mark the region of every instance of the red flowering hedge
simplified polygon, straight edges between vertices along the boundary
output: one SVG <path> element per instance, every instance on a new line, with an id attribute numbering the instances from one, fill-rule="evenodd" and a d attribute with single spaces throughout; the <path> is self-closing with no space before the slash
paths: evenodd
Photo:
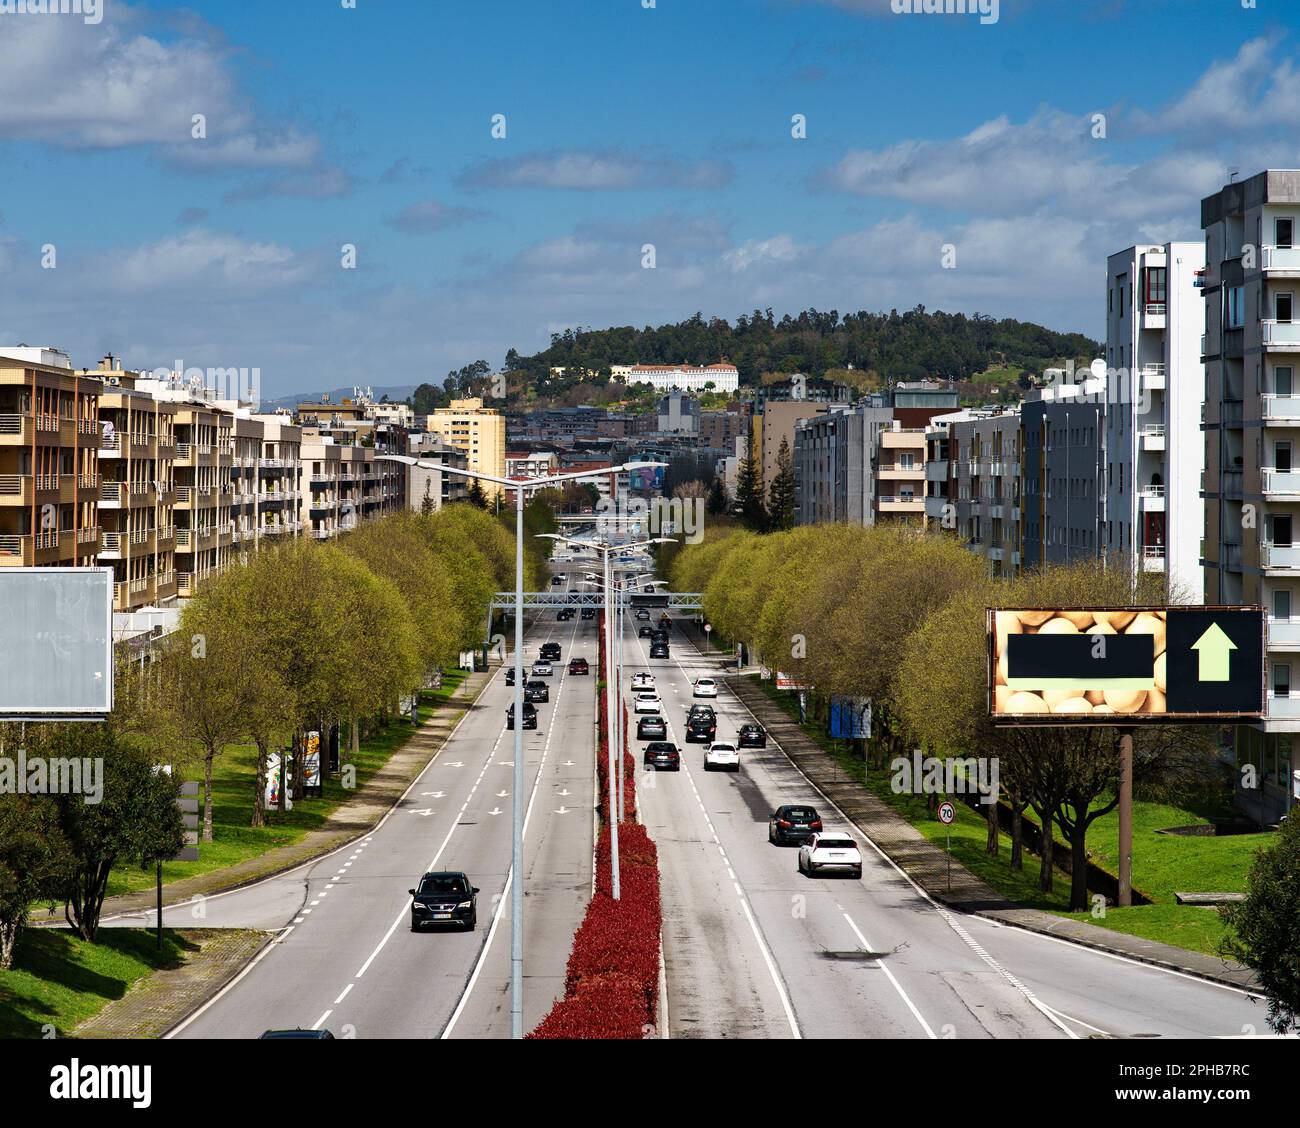
<path id="1" fill-rule="evenodd" d="M 639 1039 L 653 1036 L 657 1013 L 661 918 L 657 848 L 643 826 L 630 820 L 619 823 L 620 869 L 620 901 L 612 898 L 612 868 L 608 802 L 607 742 L 602 724 L 598 754 L 602 827 L 597 845 L 595 893 L 576 935 L 567 968 L 565 995 L 528 1037 L 536 1039 Z M 635 759 L 624 749 L 626 819 L 635 818 Z M 604 693 L 599 711 L 604 718 Z"/>

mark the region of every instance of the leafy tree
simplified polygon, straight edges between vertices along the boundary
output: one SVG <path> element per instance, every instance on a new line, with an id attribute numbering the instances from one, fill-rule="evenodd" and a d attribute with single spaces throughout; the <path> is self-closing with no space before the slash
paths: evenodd
<path id="1" fill-rule="evenodd" d="M 709 489 L 706 504 L 706 511 L 709 516 L 719 516 L 727 512 L 728 506 L 728 500 L 722 480 L 715 477 Z"/>
<path id="2" fill-rule="evenodd" d="M 768 528 L 773 531 L 782 531 L 792 528 L 795 522 L 796 486 L 792 456 L 787 437 L 783 436 L 778 451 L 776 470 L 769 490 L 768 501 Z"/>
<path id="3" fill-rule="evenodd" d="M 0 798 L 0 971 L 11 968 L 18 936 L 27 922 L 31 904 L 38 900 L 56 900 L 62 897 L 71 860 L 59 823 L 58 806 L 52 798 L 3 794 Z"/>
<path id="4" fill-rule="evenodd" d="M 754 532 L 764 532 L 768 523 L 768 517 L 764 501 L 761 471 L 757 461 L 747 456 L 740 463 L 738 469 L 736 504 L 745 527 Z"/>
<path id="5" fill-rule="evenodd" d="M 1274 844 L 1256 854 L 1248 879 L 1245 901 L 1221 907 L 1220 914 L 1230 930 L 1222 945 L 1222 954 L 1253 968 L 1268 999 L 1268 1025 L 1279 1035 L 1300 1028 L 1300 815 L 1294 812 L 1283 820 Z"/>
<path id="6" fill-rule="evenodd" d="M 476 478 L 471 480 L 471 483 L 468 489 L 467 498 L 468 502 L 475 507 L 482 510 L 486 510 L 489 506 L 489 502 L 483 486 L 480 480 Z"/>

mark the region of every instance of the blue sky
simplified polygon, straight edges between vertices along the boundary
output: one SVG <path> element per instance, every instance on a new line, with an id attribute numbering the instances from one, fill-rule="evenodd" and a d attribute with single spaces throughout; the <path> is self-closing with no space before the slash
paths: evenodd
<path id="1" fill-rule="evenodd" d="M 260 366 L 265 396 L 364 383 L 380 386 L 434 380 L 480 356 L 499 366 L 508 347 L 531 353 L 566 325 L 655 324 L 699 312 L 731 318 L 750 310 L 938 308 L 1032 319 L 1062 330 L 1103 331 L 1105 255 L 1136 242 L 1198 237 L 1199 202 L 1229 175 L 1300 164 L 1297 0 L 1001 0 L 996 23 L 972 15 L 894 14 L 889 0 L 655 0 L 480 0 L 466 5 L 433 0 L 300 0 L 143 5 L 104 0 L 103 18 L 0 13 L 0 343 L 56 344 L 86 366 L 111 349 L 129 365 Z M 357 269 L 341 268 L 342 245 L 357 247 Z M 193 114 L 206 115 L 207 138 L 191 138 Z M 806 115 L 807 139 L 792 138 L 792 115 Z M 956 247 L 956 269 L 940 267 L 944 244 Z M 505 114 L 506 138 L 492 138 L 492 115 Z M 656 269 L 642 269 L 643 245 L 655 245 Z M 44 246 L 55 247 L 56 269 L 42 268 Z M 1105 138 L 1094 137 L 1093 114 L 1105 114 Z"/>

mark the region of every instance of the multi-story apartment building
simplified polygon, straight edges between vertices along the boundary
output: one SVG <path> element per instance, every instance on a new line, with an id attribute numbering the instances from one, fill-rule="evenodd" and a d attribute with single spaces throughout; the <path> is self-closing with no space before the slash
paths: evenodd
<path id="1" fill-rule="evenodd" d="M 292 423 L 288 415 L 260 415 L 253 418 L 262 424 L 261 446 L 257 454 L 254 487 L 257 499 L 256 519 L 257 545 L 265 538 L 281 538 L 300 535 L 303 528 L 300 506 L 301 494 L 300 489 L 302 428 Z"/>
<path id="2" fill-rule="evenodd" d="M 98 405 L 100 486 L 97 518 L 101 529 L 98 563 L 115 569 L 114 611 L 128 614 L 146 606 L 168 606 L 175 603 L 179 592 L 176 563 L 175 405 L 137 389 L 138 374 L 124 371 L 112 356 L 103 359 L 97 371 L 84 373 L 103 381 Z"/>
<path id="3" fill-rule="evenodd" d="M 447 504 L 465 500 L 468 495 L 468 481 L 463 475 L 445 472 L 423 466 L 407 467 L 406 488 L 406 503 L 409 508 L 423 512 L 436 512 Z M 421 433 L 409 436 L 407 453 L 418 458 L 423 462 L 466 469 L 469 461 L 463 450 L 443 441 L 439 436 Z"/>
<path id="4" fill-rule="evenodd" d="M 777 471 L 777 463 L 782 441 L 787 442 L 792 459 L 794 454 L 796 425 L 801 421 L 826 414 L 831 408 L 830 403 L 805 400 L 777 400 L 769 399 L 763 405 L 762 411 L 756 412 L 753 418 L 753 432 L 750 449 L 759 461 L 764 497 L 768 496 Z"/>
<path id="5" fill-rule="evenodd" d="M 665 432 L 697 435 L 700 430 L 700 407 L 697 399 L 684 393 L 679 389 L 674 388 L 661 399 L 658 409 L 657 428 L 659 432 Z"/>
<path id="6" fill-rule="evenodd" d="M 1169 590 L 1192 602 L 1203 602 L 1204 584 L 1199 552 L 1205 517 L 1200 490 L 1205 451 L 1200 425 L 1206 381 L 1199 345 L 1205 322 L 1202 288 L 1205 247 L 1202 242 L 1179 242 L 1129 248 L 1109 256 L 1107 290 L 1107 391 L 1105 408 L 1106 492 L 1103 550 L 1126 558 L 1135 570 L 1166 573 Z"/>
<path id="7" fill-rule="evenodd" d="M 504 415 L 495 409 L 485 408 L 481 397 L 453 401 L 448 408 L 439 409 L 427 416 L 426 428 L 428 432 L 439 435 L 450 444 L 458 447 L 467 454 L 469 471 L 478 471 L 500 478 L 506 475 L 505 457 L 506 451 L 506 423 Z M 500 487 L 490 482 L 483 482 L 483 490 L 490 499 L 500 495 Z"/>
<path id="8" fill-rule="evenodd" d="M 965 546 L 987 560 L 992 576 L 1016 575 L 1022 567 L 1021 523 L 1022 519 L 1022 422 L 1019 410 L 991 408 L 938 417 L 933 423 L 948 421 L 945 453 L 948 461 L 948 473 L 944 476 L 948 491 L 948 501 L 927 504 L 927 516 L 937 509 L 942 517 L 945 505 Z M 942 437 L 931 440 L 944 446 Z"/>
<path id="9" fill-rule="evenodd" d="M 702 445 L 711 449 L 732 451 L 737 438 L 747 435 L 748 423 L 747 417 L 742 411 L 704 411 L 699 414 L 699 432 Z"/>
<path id="10" fill-rule="evenodd" d="M 506 456 L 506 464 L 507 476 L 512 478 L 523 477 L 540 477 L 559 473 L 560 465 L 558 455 L 552 451 L 509 451 Z"/>
<path id="11" fill-rule="evenodd" d="M 1261 787 L 1238 800 L 1247 808 L 1276 818 L 1291 808 L 1295 734 L 1300 731 L 1300 696 L 1294 675 L 1300 665 L 1300 477 L 1294 456 L 1300 439 L 1300 393 L 1295 377 L 1300 361 L 1300 320 L 1296 316 L 1300 277 L 1300 249 L 1295 240 L 1300 221 L 1300 170 L 1268 170 L 1243 181 L 1230 183 L 1201 203 L 1206 244 L 1205 303 L 1205 533 L 1203 547 L 1205 598 L 1210 603 L 1263 605 L 1267 616 L 1267 711 L 1261 724 L 1237 727 L 1234 744 L 1238 765 L 1254 764 Z"/>
<path id="12" fill-rule="evenodd" d="M 98 402 L 102 384 L 75 371 L 66 355 L 54 349 L 20 346 L 0 348 L 0 566 L 74 566 L 95 564 L 99 549 L 98 508 Z"/>
<path id="13" fill-rule="evenodd" d="M 874 471 L 875 487 L 875 522 L 899 521 L 925 525 L 925 476 L 926 432 L 924 427 L 904 427 L 901 420 L 895 418 L 889 427 L 878 433 Z"/>

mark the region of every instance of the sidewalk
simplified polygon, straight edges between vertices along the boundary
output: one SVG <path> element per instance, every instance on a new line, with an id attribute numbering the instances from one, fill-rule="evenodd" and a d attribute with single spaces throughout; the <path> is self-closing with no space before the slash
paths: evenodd
<path id="1" fill-rule="evenodd" d="M 449 704 L 436 709 L 404 745 L 319 827 L 290 845 L 276 848 L 239 864 L 163 885 L 164 906 L 187 901 L 197 895 L 210 895 L 241 887 L 286 871 L 324 855 L 370 832 L 440 749 L 462 716 L 473 706 L 483 688 L 496 671 L 495 666 L 486 672 L 472 673 L 457 687 Z M 105 918 L 123 913 L 151 910 L 156 906 L 156 890 L 149 889 L 106 899 L 101 916 Z"/>
<path id="2" fill-rule="evenodd" d="M 1257 989 L 1253 970 L 1219 958 L 1132 936 L 1013 903 L 960 865 L 953 862 L 951 892 L 947 885 L 948 856 L 863 785 L 850 777 L 750 678 L 736 677 L 733 672 L 726 682 L 742 702 L 766 728 L 770 736 L 821 792 L 897 865 L 933 899 L 952 908 L 1117 955 L 1244 989 Z"/>

